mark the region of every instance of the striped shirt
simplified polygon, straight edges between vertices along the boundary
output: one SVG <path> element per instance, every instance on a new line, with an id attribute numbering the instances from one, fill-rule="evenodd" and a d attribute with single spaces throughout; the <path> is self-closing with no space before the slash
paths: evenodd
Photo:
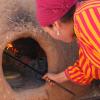
<path id="1" fill-rule="evenodd" d="M 88 0 L 78 4 L 78 6 L 74 16 L 74 28 L 77 38 L 77 39 L 79 46 L 79 58 L 74 65 L 75 66 L 69 66 L 65 71 L 66 76 L 75 83 L 82 85 L 86 85 L 90 84 L 92 80 L 97 79 L 95 80 L 100 79 L 100 0 Z"/>

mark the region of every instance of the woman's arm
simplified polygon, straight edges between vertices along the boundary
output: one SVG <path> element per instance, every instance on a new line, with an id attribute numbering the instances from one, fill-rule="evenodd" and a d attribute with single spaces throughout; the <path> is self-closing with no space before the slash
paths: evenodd
<path id="1" fill-rule="evenodd" d="M 91 77 L 91 73 L 92 73 L 90 69 L 91 69 L 89 65 L 89 61 L 88 60 L 84 60 L 86 59 L 82 53 L 81 48 L 80 50 L 80 57 L 78 61 L 76 61 L 76 62 L 73 66 L 69 66 L 66 70 L 58 74 L 51 73 L 47 73 L 43 78 L 44 79 L 48 81 L 49 81 L 49 79 L 53 80 L 59 83 L 62 83 L 67 81 L 70 80 L 73 82 L 78 84 L 79 85 L 86 85 L 90 84 L 93 79 L 92 75 Z M 84 69 L 84 73 L 83 71 Z"/>
<path id="2" fill-rule="evenodd" d="M 43 76 L 43 80 L 44 79 L 49 82 L 50 79 L 55 81 L 59 83 L 62 83 L 67 81 L 68 79 L 66 77 L 65 72 L 62 72 L 58 74 L 51 73 L 47 73 L 47 74 Z"/>

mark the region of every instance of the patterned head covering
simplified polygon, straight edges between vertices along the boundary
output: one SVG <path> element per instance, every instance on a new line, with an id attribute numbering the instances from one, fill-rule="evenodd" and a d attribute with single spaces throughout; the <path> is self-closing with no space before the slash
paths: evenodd
<path id="1" fill-rule="evenodd" d="M 38 0 L 36 1 L 37 3 L 37 19 L 40 25 L 43 26 L 47 26 L 51 24 L 53 24 L 54 21 L 58 20 L 66 14 L 70 9 L 73 5 L 77 3 L 77 0 Z"/>

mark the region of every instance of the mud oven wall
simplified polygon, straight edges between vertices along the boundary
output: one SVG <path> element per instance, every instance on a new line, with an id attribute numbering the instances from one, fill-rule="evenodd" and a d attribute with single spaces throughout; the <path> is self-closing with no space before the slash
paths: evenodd
<path id="1" fill-rule="evenodd" d="M 78 50 L 75 41 L 74 42 L 70 44 L 66 44 L 56 40 L 51 37 L 46 33 L 41 30 L 37 24 L 37 23 L 34 16 L 35 10 L 35 1 L 33 0 L 21 0 L 23 1 L 17 0 L 1 0 L 0 3 L 0 17 L 1 15 L 0 22 L 0 100 L 73 100 L 75 99 L 73 96 L 59 88 L 60 87 L 54 86 L 53 88 L 49 86 L 46 84 L 40 87 L 35 89 L 31 89 L 20 92 L 15 92 L 10 86 L 5 79 L 4 76 L 2 65 L 2 56 L 5 46 L 6 48 L 7 43 L 15 40 L 21 38 L 25 38 L 30 37 L 38 42 L 41 47 L 45 52 L 47 56 L 48 64 L 48 71 L 51 72 L 58 73 L 64 70 L 68 65 L 73 64 L 73 63 L 76 58 L 77 52 Z M 89 87 L 84 87 L 78 86 L 70 82 L 65 82 L 67 83 L 61 84 L 73 91 L 80 96 L 84 95 L 86 92 L 88 88 Z"/>

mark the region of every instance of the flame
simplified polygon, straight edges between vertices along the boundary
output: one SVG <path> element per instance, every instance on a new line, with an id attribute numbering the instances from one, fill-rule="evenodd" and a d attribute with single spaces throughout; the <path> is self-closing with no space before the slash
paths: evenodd
<path id="1" fill-rule="evenodd" d="M 11 42 L 7 44 L 7 50 L 9 50 L 13 52 L 15 54 L 19 51 L 15 48 L 14 47 L 12 43 Z"/>
<path id="2" fill-rule="evenodd" d="M 12 43 L 8 43 L 7 46 L 7 50 L 11 48 L 13 48 L 13 47 Z"/>

